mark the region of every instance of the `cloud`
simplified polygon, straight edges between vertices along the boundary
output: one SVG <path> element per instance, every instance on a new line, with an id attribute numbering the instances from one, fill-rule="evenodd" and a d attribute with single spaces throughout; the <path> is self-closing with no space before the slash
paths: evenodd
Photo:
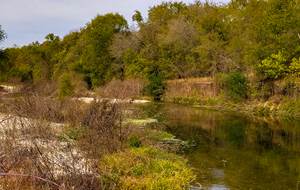
<path id="1" fill-rule="evenodd" d="M 130 20 L 132 15 L 135 10 L 140 10 L 145 15 L 149 7 L 162 2 L 162 0 L 0 0 L 0 24 L 6 32 L 8 37 L 2 45 L 2 46 L 7 47 L 14 45 L 12 44 L 23 45 L 35 41 L 42 41 L 45 35 L 51 32 L 56 34 L 62 36 L 73 30 L 78 29 L 83 26 L 94 17 L 98 14 L 104 14 L 110 12 L 117 12 L 125 16 L 126 20 Z M 195 0 L 185 0 L 182 2 L 191 3 Z"/>

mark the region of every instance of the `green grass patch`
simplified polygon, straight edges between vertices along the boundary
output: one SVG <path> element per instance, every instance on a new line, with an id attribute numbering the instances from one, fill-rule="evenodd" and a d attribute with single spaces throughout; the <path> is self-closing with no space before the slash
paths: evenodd
<path id="1" fill-rule="evenodd" d="M 161 189 L 166 190 L 178 190 L 187 189 L 189 185 L 195 178 L 195 177 L 192 171 L 187 165 L 186 160 L 181 157 L 171 153 L 167 153 L 158 149 L 150 147 L 144 147 L 142 148 L 134 148 L 126 150 L 126 151 L 110 155 L 104 157 L 100 165 L 100 169 L 104 174 L 105 177 L 113 181 L 119 189 L 138 190 L 142 189 L 153 190 L 157 190 Z"/>
<path id="2" fill-rule="evenodd" d="M 65 126 L 62 133 L 59 136 L 60 139 L 63 140 L 79 140 L 79 138 L 81 138 L 85 132 L 85 129 L 83 127 L 79 127 Z"/>
<path id="3" fill-rule="evenodd" d="M 156 123 L 159 122 L 155 119 L 149 118 L 145 118 L 147 119 L 128 119 L 123 122 L 126 124 L 131 124 L 139 126 L 144 126 L 148 124 Z"/>
<path id="4" fill-rule="evenodd" d="M 149 138 L 151 140 L 157 141 L 161 141 L 170 139 L 174 139 L 175 137 L 175 136 L 169 133 L 164 131 L 158 130 L 152 129 L 154 130 L 151 130 L 147 131 L 147 138 Z"/>

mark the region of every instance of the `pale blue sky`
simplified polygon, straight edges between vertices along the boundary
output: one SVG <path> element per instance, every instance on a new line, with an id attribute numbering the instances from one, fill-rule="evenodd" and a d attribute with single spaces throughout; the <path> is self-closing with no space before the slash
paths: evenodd
<path id="1" fill-rule="evenodd" d="M 147 10 L 152 6 L 161 3 L 163 0 L 0 0 L 0 24 L 7 34 L 7 39 L 0 44 L 0 47 L 10 47 L 14 45 L 23 45 L 35 41 L 43 41 L 44 37 L 49 33 L 53 33 L 62 37 L 63 36 L 73 30 L 76 30 L 83 26 L 94 17 L 98 14 L 104 14 L 110 12 L 117 12 L 125 16 L 129 23 L 131 22 L 131 16 L 135 10 L 139 10 L 143 13 L 143 17 L 147 15 Z M 183 0 L 181 2 L 190 3 L 194 2 L 194 0 Z M 228 0 L 215 0 L 215 2 L 228 2 Z"/>

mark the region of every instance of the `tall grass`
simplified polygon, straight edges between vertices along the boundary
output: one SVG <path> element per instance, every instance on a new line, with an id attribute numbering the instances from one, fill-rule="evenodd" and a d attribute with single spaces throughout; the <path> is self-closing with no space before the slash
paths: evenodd
<path id="1" fill-rule="evenodd" d="M 142 80 L 138 79 L 129 79 L 127 80 L 122 81 L 120 80 L 114 80 L 110 82 L 104 86 L 100 87 L 96 89 L 96 93 L 102 97 L 109 98 L 116 98 L 120 99 L 135 98 L 139 97 L 143 95 L 143 91 L 145 84 L 146 83 Z"/>

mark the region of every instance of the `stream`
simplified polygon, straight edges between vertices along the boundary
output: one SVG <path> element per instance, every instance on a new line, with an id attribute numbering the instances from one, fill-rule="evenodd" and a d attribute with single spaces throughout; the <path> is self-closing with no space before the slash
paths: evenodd
<path id="1" fill-rule="evenodd" d="M 178 138 L 188 141 L 193 146 L 184 152 L 184 156 L 188 159 L 188 163 L 193 167 L 197 176 L 196 183 L 201 184 L 203 189 L 214 190 L 272 190 L 295 190 L 300 189 L 300 121 L 291 120 L 293 121 L 285 120 L 280 121 L 266 118 L 264 119 L 256 119 L 237 113 L 213 111 L 179 105 L 165 104 L 155 105 L 151 104 L 143 107 L 144 111 L 150 116 L 151 115 L 167 125 L 167 131 L 173 134 Z"/>

